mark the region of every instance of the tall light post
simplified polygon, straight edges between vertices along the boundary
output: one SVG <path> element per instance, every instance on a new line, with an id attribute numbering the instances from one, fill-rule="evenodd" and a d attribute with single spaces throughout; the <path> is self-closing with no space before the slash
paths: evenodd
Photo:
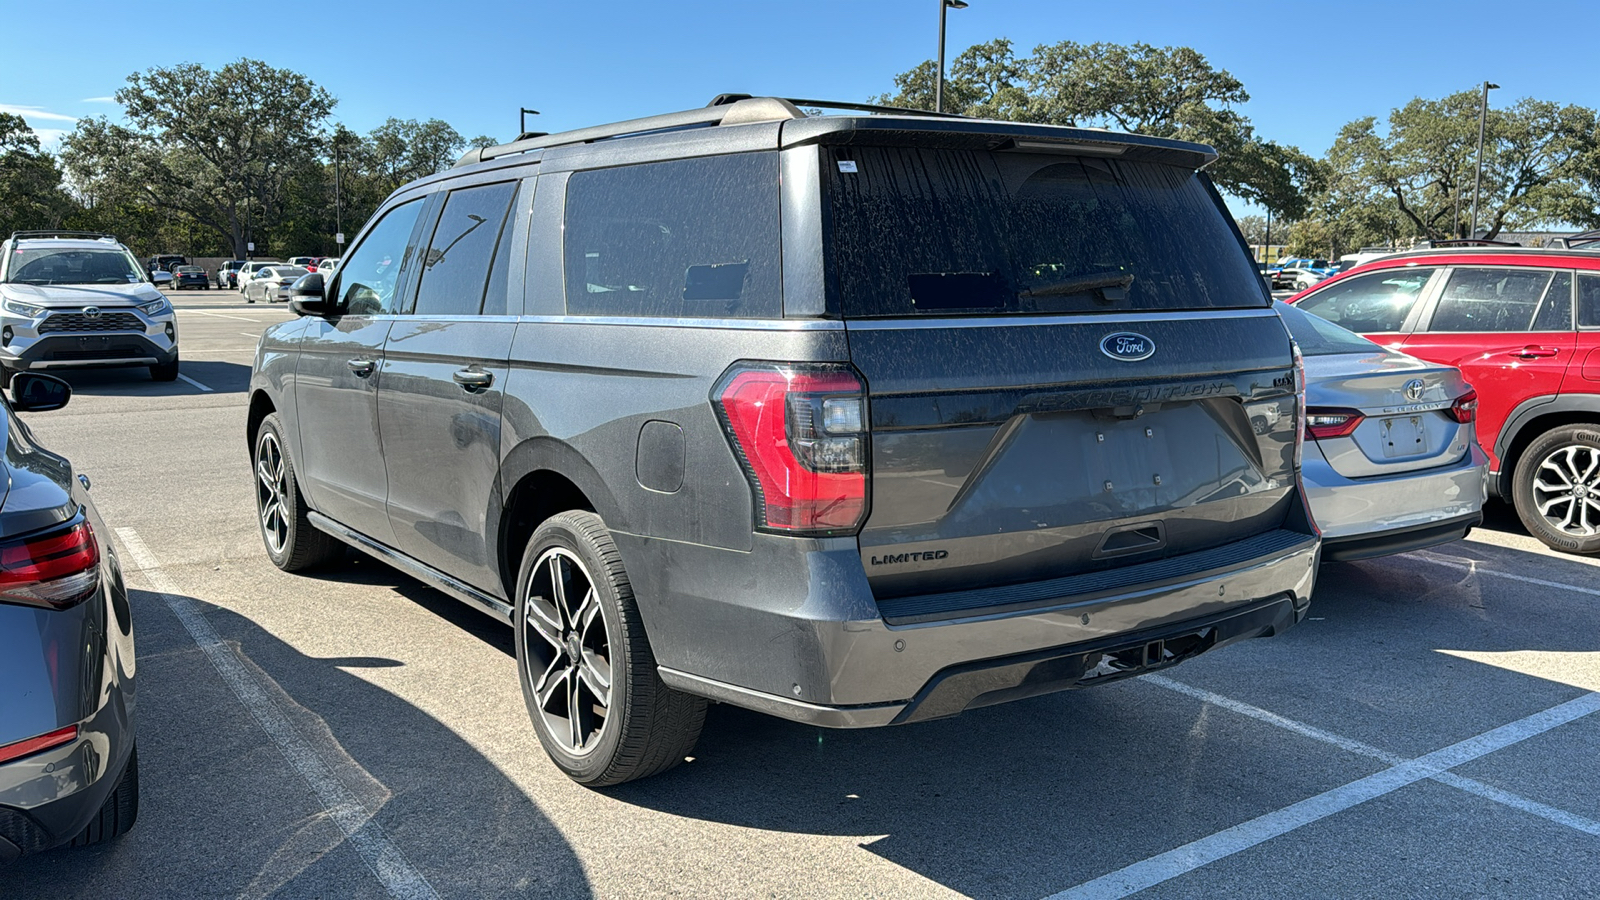
<path id="1" fill-rule="evenodd" d="M 1499 85 L 1484 81 L 1482 87 L 1482 98 L 1480 108 L 1480 117 L 1476 168 L 1470 230 L 1469 237 L 1475 238 L 1477 234 L 1478 210 L 1482 164 L 1488 91 L 1492 89 L 1499 89 Z"/>
<path id="2" fill-rule="evenodd" d="M 945 65 L 945 49 L 946 15 L 948 9 L 966 9 L 969 4 L 964 0 L 939 0 L 939 18 L 938 57 L 936 79 L 936 93 L 935 112 L 942 112 L 943 80 Z"/>
<path id="3" fill-rule="evenodd" d="M 522 135 L 527 133 L 526 120 L 526 116 L 530 114 L 535 115 L 540 115 L 539 111 L 527 108 L 520 108 L 519 127 L 519 140 Z"/>

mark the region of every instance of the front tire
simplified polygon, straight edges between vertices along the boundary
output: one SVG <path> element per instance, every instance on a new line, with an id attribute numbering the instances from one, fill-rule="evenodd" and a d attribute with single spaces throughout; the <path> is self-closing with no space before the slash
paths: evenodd
<path id="1" fill-rule="evenodd" d="M 335 538 L 315 528 L 308 520 L 308 507 L 298 487 L 297 477 L 287 451 L 280 418 L 275 412 L 264 419 L 256 436 L 253 458 L 255 473 L 258 523 L 269 558 L 281 570 L 291 572 L 307 570 L 334 560 L 343 555 L 343 545 Z"/>
<path id="2" fill-rule="evenodd" d="M 604 522 L 592 512 L 570 511 L 546 520 L 529 540 L 519 571 L 514 619 L 519 678 L 536 733 L 550 758 L 573 780 L 588 787 L 605 787 L 656 774 L 678 765 L 692 751 L 704 723 L 706 700 L 669 689 L 660 678 L 619 552 Z"/>
<path id="3" fill-rule="evenodd" d="M 153 380 L 159 382 L 172 382 L 178 379 L 180 363 L 179 358 L 175 356 L 171 361 L 149 366 L 149 370 Z"/>
<path id="4" fill-rule="evenodd" d="M 1554 428 L 1537 437 L 1520 456 L 1513 474 L 1513 504 L 1520 518 L 1531 534 L 1553 549 L 1582 554 L 1600 553 L 1600 425 L 1580 424 Z"/>

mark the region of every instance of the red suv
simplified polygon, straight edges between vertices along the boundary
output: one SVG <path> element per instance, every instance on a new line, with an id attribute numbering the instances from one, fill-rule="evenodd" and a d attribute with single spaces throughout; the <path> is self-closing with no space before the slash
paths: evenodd
<path id="1" fill-rule="evenodd" d="M 1478 436 L 1490 458 L 1490 491 L 1513 504 L 1529 531 L 1552 548 L 1581 553 L 1600 553 L 1600 251 L 1484 247 L 1412 251 L 1382 258 L 1352 269 L 1294 296 L 1288 302 L 1377 342 L 1425 360 L 1457 366 L 1479 394 Z"/>

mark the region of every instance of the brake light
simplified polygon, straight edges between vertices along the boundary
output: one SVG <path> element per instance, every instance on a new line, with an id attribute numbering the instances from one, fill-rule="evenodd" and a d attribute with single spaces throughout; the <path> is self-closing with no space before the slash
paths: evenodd
<path id="1" fill-rule="evenodd" d="M 77 738 L 80 727 L 75 724 L 45 734 L 0 746 L 0 764 L 8 762 L 64 744 L 69 743 Z"/>
<path id="2" fill-rule="evenodd" d="M 78 521 L 67 529 L 40 536 L 34 536 L 0 544 L 0 602 L 28 605 L 51 609 L 66 609 L 86 599 L 98 589 L 100 552 L 94 534 L 86 521 Z"/>
<path id="3" fill-rule="evenodd" d="M 1450 408 L 1449 413 L 1458 423 L 1469 424 L 1475 421 L 1478 404 L 1478 396 L 1474 389 L 1469 389 L 1467 393 L 1458 398 Z"/>
<path id="4" fill-rule="evenodd" d="M 1307 408 L 1305 420 L 1305 434 L 1307 438 L 1319 440 L 1347 436 L 1354 432 L 1364 418 L 1363 414 L 1358 411 L 1350 409 L 1322 408 Z"/>
<path id="5" fill-rule="evenodd" d="M 712 399 L 756 498 L 756 529 L 792 534 L 840 534 L 858 530 L 866 511 L 866 427 L 865 388 L 860 378 L 845 366 L 774 363 L 737 363 L 712 391 Z"/>

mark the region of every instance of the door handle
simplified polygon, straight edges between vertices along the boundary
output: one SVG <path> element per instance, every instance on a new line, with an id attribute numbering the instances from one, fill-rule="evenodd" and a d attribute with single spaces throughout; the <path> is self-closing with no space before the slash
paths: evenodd
<path id="1" fill-rule="evenodd" d="M 453 372 L 452 379 L 470 393 L 487 388 L 493 383 L 493 373 L 478 371 L 468 369 Z"/>
<path id="2" fill-rule="evenodd" d="M 1558 354 L 1559 350 L 1555 348 L 1550 348 L 1533 345 L 1530 345 L 1519 350 L 1513 351 L 1509 355 L 1519 359 L 1526 359 L 1547 358 L 1554 357 Z"/>
<path id="3" fill-rule="evenodd" d="M 347 361 L 347 365 L 352 372 L 359 377 L 365 378 L 371 375 L 375 369 L 375 361 L 368 359 L 358 359 L 352 359 Z"/>

